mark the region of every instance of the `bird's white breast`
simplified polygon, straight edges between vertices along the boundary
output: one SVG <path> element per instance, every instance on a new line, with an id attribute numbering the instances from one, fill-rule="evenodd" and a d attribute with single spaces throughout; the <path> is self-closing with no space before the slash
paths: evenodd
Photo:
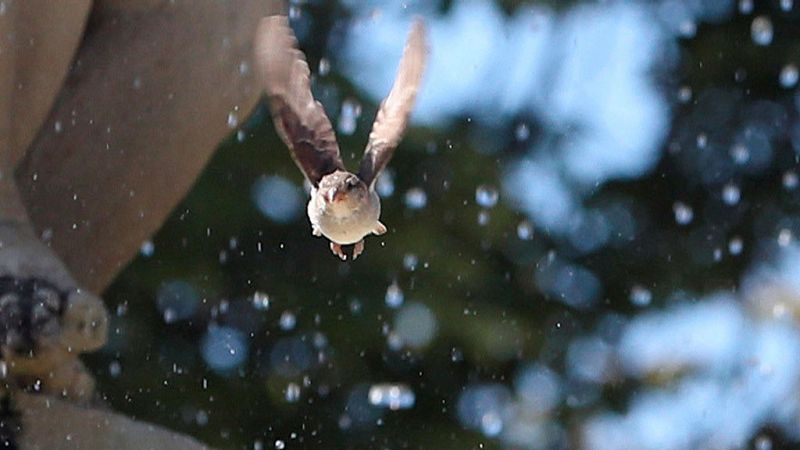
<path id="1" fill-rule="evenodd" d="M 346 245 L 357 243 L 375 229 L 380 215 L 380 202 L 376 192 L 371 192 L 364 202 L 350 206 L 344 205 L 337 207 L 325 207 L 323 198 L 313 191 L 308 206 L 307 211 L 311 223 L 317 227 L 325 237 L 337 244 Z"/>

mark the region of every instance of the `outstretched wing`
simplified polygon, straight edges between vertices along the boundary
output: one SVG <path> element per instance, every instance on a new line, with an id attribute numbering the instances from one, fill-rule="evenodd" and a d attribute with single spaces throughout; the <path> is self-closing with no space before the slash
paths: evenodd
<path id="1" fill-rule="evenodd" d="M 418 17 L 413 24 L 405 47 L 396 78 L 389 94 L 382 102 L 373 125 L 359 171 L 359 176 L 367 185 L 371 185 L 388 163 L 401 139 L 407 125 L 409 115 L 412 109 L 426 63 L 428 50 L 426 40 L 426 33 L 424 23 Z"/>
<path id="2" fill-rule="evenodd" d="M 294 160 L 311 184 L 316 187 L 322 177 L 339 169 L 344 170 L 335 134 L 321 104 L 314 100 L 310 87 L 310 72 L 303 54 L 298 48 L 298 43 L 286 16 L 271 16 L 262 19 L 256 31 L 255 50 L 255 60 L 268 95 L 269 105 L 276 130 L 290 150 Z"/>

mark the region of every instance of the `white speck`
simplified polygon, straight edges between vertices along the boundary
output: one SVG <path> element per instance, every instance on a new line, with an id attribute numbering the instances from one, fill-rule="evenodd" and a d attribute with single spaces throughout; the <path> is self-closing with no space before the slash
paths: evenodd
<path id="1" fill-rule="evenodd" d="M 785 247 L 789 245 L 792 241 L 793 237 L 791 230 L 787 229 L 781 229 L 779 232 L 778 239 L 778 243 L 781 247 Z"/>
<path id="2" fill-rule="evenodd" d="M 372 405 L 387 408 L 391 410 L 408 409 L 414 406 L 415 400 L 415 394 L 407 385 L 401 384 L 378 384 L 370 387 L 368 396 L 369 401 Z"/>
<path id="3" fill-rule="evenodd" d="M 522 142 L 527 140 L 530 136 L 530 130 L 528 125 L 524 123 L 520 123 L 515 129 L 515 137 L 517 141 Z"/>
<path id="4" fill-rule="evenodd" d="M 752 13 L 754 5 L 753 4 L 753 0 L 740 0 L 739 3 L 739 12 L 742 14 L 748 14 Z"/>
<path id="5" fill-rule="evenodd" d="M 276 440 L 274 444 L 276 450 L 281 450 L 285 449 L 285 445 L 284 441 L 280 440 Z"/>
<path id="6" fill-rule="evenodd" d="M 703 149 L 706 148 L 708 142 L 708 138 L 706 134 L 705 133 L 701 133 L 697 135 L 696 140 L 696 144 L 699 149 Z"/>
<path id="7" fill-rule="evenodd" d="M 405 194 L 405 204 L 407 208 L 416 210 L 421 209 L 425 207 L 427 203 L 427 195 L 423 189 L 416 187 L 408 190 Z"/>
<path id="8" fill-rule="evenodd" d="M 788 171 L 783 174 L 782 180 L 784 188 L 788 190 L 794 190 L 798 185 L 800 181 L 797 174 L 793 171 Z"/>
<path id="9" fill-rule="evenodd" d="M 682 37 L 686 38 L 690 38 L 695 36 L 697 31 L 697 24 L 692 20 L 686 20 L 680 21 L 679 28 L 679 32 Z"/>
<path id="10" fill-rule="evenodd" d="M 476 203 L 480 206 L 486 208 L 490 208 L 495 207 L 499 199 L 499 192 L 495 187 L 487 185 L 481 185 L 476 188 L 475 197 Z"/>
<path id="11" fill-rule="evenodd" d="M 296 20 L 300 18 L 302 14 L 302 11 L 300 7 L 295 5 L 290 5 L 289 10 L 289 18 L 292 20 Z"/>
<path id="12" fill-rule="evenodd" d="M 732 146 L 730 150 L 730 154 L 734 162 L 738 164 L 744 164 L 748 162 L 750 158 L 750 153 L 748 148 L 743 144 L 737 143 Z"/>
<path id="13" fill-rule="evenodd" d="M 517 226 L 516 232 L 519 239 L 524 240 L 530 240 L 533 238 L 534 230 L 532 224 L 526 220 L 522 220 Z"/>
<path id="14" fill-rule="evenodd" d="M 397 308 L 403 304 L 404 300 L 404 294 L 400 287 L 398 286 L 396 280 L 388 287 L 385 296 L 385 302 L 388 307 L 393 308 Z"/>
<path id="15" fill-rule="evenodd" d="M 63 126 L 61 121 L 56 120 L 54 123 L 54 131 L 57 133 L 61 133 L 63 129 Z"/>
<path id="16" fill-rule="evenodd" d="M 758 16 L 753 21 L 751 25 L 751 36 L 754 43 L 761 46 L 766 46 L 771 44 L 773 37 L 773 26 L 769 17 L 765 16 Z"/>
<path id="17" fill-rule="evenodd" d="M 262 311 L 268 310 L 270 305 L 270 300 L 269 295 L 261 292 L 254 292 L 252 299 L 252 303 L 255 309 Z"/>
<path id="18" fill-rule="evenodd" d="M 227 119 L 227 124 L 229 128 L 233 128 L 237 127 L 239 122 L 238 119 L 238 115 L 233 111 L 232 111 L 228 114 Z"/>
<path id="19" fill-rule="evenodd" d="M 678 98 L 679 102 L 683 103 L 687 103 L 691 100 L 692 96 L 692 91 L 691 87 L 685 86 L 683 86 L 679 88 L 678 93 Z"/>
<path id="20" fill-rule="evenodd" d="M 286 388 L 285 397 L 286 401 L 292 403 L 299 401 L 301 391 L 300 386 L 296 383 L 289 383 Z"/>
<path id="21" fill-rule="evenodd" d="M 108 368 L 109 374 L 112 378 L 117 378 L 121 374 L 122 368 L 120 362 L 115 360 L 110 363 Z"/>
<path id="22" fill-rule="evenodd" d="M 635 285 L 631 288 L 630 295 L 630 302 L 636 306 L 643 307 L 647 306 L 651 303 L 652 299 L 652 295 L 651 291 L 643 286 L 639 285 Z"/>
<path id="23" fill-rule="evenodd" d="M 740 188 L 736 185 L 731 183 L 727 183 L 723 188 L 722 196 L 723 200 L 727 205 L 731 206 L 735 205 L 739 202 L 741 195 Z"/>
<path id="24" fill-rule="evenodd" d="M 682 202 L 675 202 L 673 205 L 673 210 L 676 222 L 680 225 L 688 225 L 693 219 L 693 211 L 691 207 Z"/>
<path id="25" fill-rule="evenodd" d="M 418 263 L 418 257 L 413 254 L 405 254 L 403 258 L 403 264 L 404 268 L 408 271 L 415 271 L 417 267 Z"/>
<path id="26" fill-rule="evenodd" d="M 729 242 L 728 247 L 729 253 L 732 255 L 738 255 L 742 253 L 743 247 L 743 241 L 741 237 L 736 236 L 732 238 Z"/>
<path id="27" fill-rule="evenodd" d="M 288 310 L 283 312 L 280 318 L 279 322 L 281 330 L 287 331 L 292 330 L 296 325 L 296 316 L 292 312 Z"/>
<path id="28" fill-rule="evenodd" d="M 239 63 L 238 70 L 240 74 L 240 75 L 244 75 L 248 73 L 249 71 L 249 65 L 247 61 L 242 61 Z"/>
<path id="29" fill-rule="evenodd" d="M 4 15 L 6 13 L 7 9 L 7 7 L 6 2 L 2 1 L 4 2 L 0 2 L 0 15 Z"/>
<path id="30" fill-rule="evenodd" d="M 140 77 L 135 77 L 132 83 L 132 85 L 133 89 L 137 90 L 141 89 L 142 85 L 142 82 Z"/>
<path id="31" fill-rule="evenodd" d="M 153 242 L 149 240 L 148 240 L 144 242 L 143 242 L 140 248 L 140 254 L 145 257 L 149 257 L 153 255 L 154 253 L 155 247 Z"/>
<path id="32" fill-rule="evenodd" d="M 793 8 L 794 0 L 780 0 L 780 5 L 782 10 L 785 11 L 789 11 Z"/>
<path id="33" fill-rule="evenodd" d="M 331 67 L 330 62 L 327 58 L 324 57 L 320 59 L 318 69 L 318 74 L 321 76 L 327 76 L 330 72 Z"/>
<path id="34" fill-rule="evenodd" d="M 790 63 L 785 66 L 782 69 L 779 76 L 779 81 L 782 87 L 788 89 L 792 88 L 796 86 L 800 77 L 800 72 L 796 64 Z"/>
<path id="35" fill-rule="evenodd" d="M 242 143 L 246 138 L 246 133 L 242 130 L 237 130 L 236 136 L 237 142 Z"/>
<path id="36" fill-rule="evenodd" d="M 477 221 L 479 226 L 485 226 L 489 223 L 490 219 L 490 216 L 487 210 L 481 210 L 478 214 Z"/>
<path id="37" fill-rule="evenodd" d="M 773 445 L 770 437 L 762 435 L 756 438 L 754 445 L 754 450 L 773 450 Z"/>
<path id="38" fill-rule="evenodd" d="M 351 135 L 356 131 L 357 125 L 357 120 L 361 114 L 361 105 L 356 100 L 349 98 L 342 102 L 338 125 L 338 129 L 342 134 Z"/>

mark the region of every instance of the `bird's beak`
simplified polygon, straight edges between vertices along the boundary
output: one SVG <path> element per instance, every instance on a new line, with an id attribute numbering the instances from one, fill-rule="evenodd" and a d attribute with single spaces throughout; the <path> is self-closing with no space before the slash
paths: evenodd
<path id="1" fill-rule="evenodd" d="M 327 192 L 326 199 L 328 203 L 333 203 L 334 200 L 337 192 L 337 189 L 333 188 L 334 189 L 331 189 Z"/>

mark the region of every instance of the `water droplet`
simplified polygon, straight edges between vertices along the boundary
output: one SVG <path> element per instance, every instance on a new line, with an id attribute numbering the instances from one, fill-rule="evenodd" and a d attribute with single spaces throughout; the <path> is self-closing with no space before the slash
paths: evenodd
<path id="1" fill-rule="evenodd" d="M 800 77 L 800 72 L 796 64 L 790 63 L 785 66 L 782 69 L 779 76 L 779 81 L 782 87 L 788 89 L 792 88 L 796 86 Z"/>
<path id="2" fill-rule="evenodd" d="M 530 240 L 533 238 L 534 230 L 532 225 L 529 221 L 525 220 L 517 224 L 517 235 L 519 239 L 524 240 Z"/>
<path id="3" fill-rule="evenodd" d="M 729 241 L 728 248 L 730 255 L 738 255 L 742 253 L 743 247 L 743 241 L 741 237 L 735 236 Z"/>
<path id="4" fill-rule="evenodd" d="M 299 19 L 302 15 L 302 10 L 299 6 L 292 4 L 289 8 L 289 16 L 290 20 L 295 20 Z"/>
<path id="5" fill-rule="evenodd" d="M 794 0 L 780 0 L 780 6 L 783 11 L 789 11 L 793 8 L 794 2 Z"/>
<path id="6" fill-rule="evenodd" d="M 247 61 L 241 61 L 238 66 L 238 71 L 240 75 L 244 75 L 248 73 L 249 71 L 249 65 Z"/>
<path id="7" fill-rule="evenodd" d="M 783 174 L 782 180 L 784 188 L 788 190 L 794 190 L 798 185 L 800 181 L 797 174 L 793 171 L 788 171 Z"/>
<path id="8" fill-rule="evenodd" d="M 288 383 L 285 393 L 285 398 L 287 402 L 293 403 L 298 401 L 300 397 L 301 391 L 300 386 L 296 383 Z"/>
<path id="9" fill-rule="evenodd" d="M 296 325 L 296 317 L 294 313 L 288 310 L 283 312 L 279 320 L 279 325 L 281 329 L 285 331 L 289 331 L 293 329 Z"/>
<path id="10" fill-rule="evenodd" d="M 785 247 L 789 245 L 793 239 L 793 235 L 790 229 L 780 229 L 778 237 L 778 243 L 781 247 Z"/>
<path id="11" fill-rule="evenodd" d="M 475 197 L 476 203 L 480 206 L 486 208 L 490 208 L 494 207 L 497 203 L 499 199 L 499 192 L 495 187 L 483 184 L 476 188 Z"/>
<path id="12" fill-rule="evenodd" d="M 318 67 L 318 74 L 323 77 L 328 75 L 330 72 L 331 66 L 330 61 L 326 58 L 324 57 L 320 59 Z"/>
<path id="13" fill-rule="evenodd" d="M 356 100 L 349 98 L 342 102 L 338 125 L 339 132 L 346 135 L 352 135 L 355 131 L 357 127 L 357 120 L 361 114 L 361 105 Z"/>
<path id="14" fill-rule="evenodd" d="M 635 285 L 631 288 L 630 295 L 630 300 L 632 304 L 636 306 L 643 307 L 647 306 L 651 303 L 652 299 L 652 295 L 651 291 L 643 286 L 639 285 Z"/>
<path id="15" fill-rule="evenodd" d="M 236 112 L 230 111 L 227 117 L 227 124 L 229 128 L 233 128 L 237 127 L 239 122 L 238 120 L 238 116 Z"/>
<path id="16" fill-rule="evenodd" d="M 761 46 L 766 46 L 771 44 L 773 37 L 773 26 L 769 17 L 765 16 L 758 16 L 753 21 L 751 25 L 751 37 L 754 43 Z"/>
<path id="17" fill-rule="evenodd" d="M 120 362 L 115 360 L 110 363 L 108 368 L 109 374 L 112 378 L 116 378 L 120 376 L 122 369 L 122 367 Z"/>
<path id="18" fill-rule="evenodd" d="M 404 294 L 400 287 L 398 286 L 396 280 L 388 287 L 385 296 L 385 302 L 388 307 L 393 308 L 397 308 L 403 304 L 404 300 Z"/>
<path id="19" fill-rule="evenodd" d="M 520 142 L 526 141 L 530 136 L 530 129 L 528 125 L 524 123 L 519 123 L 515 129 L 514 135 L 516 140 Z"/>
<path id="20" fill-rule="evenodd" d="M 403 264 L 404 268 L 408 271 L 415 271 L 417 267 L 418 263 L 418 257 L 413 254 L 405 254 L 403 258 Z"/>
<path id="21" fill-rule="evenodd" d="M 705 149 L 708 143 L 708 138 L 706 134 L 705 133 L 701 133 L 697 135 L 696 140 L 696 144 L 699 149 Z"/>
<path id="22" fill-rule="evenodd" d="M 727 183 L 723 188 L 722 195 L 723 200 L 727 205 L 731 206 L 735 205 L 739 202 L 741 195 L 740 188 L 736 185 L 731 183 Z"/>
<path id="23" fill-rule="evenodd" d="M 487 210 L 481 210 L 478 214 L 477 221 L 479 226 L 485 226 L 489 223 L 490 219 L 490 216 Z"/>
<path id="24" fill-rule="evenodd" d="M 383 170 L 376 181 L 375 190 L 380 196 L 384 198 L 391 197 L 393 194 L 395 189 L 394 178 L 394 173 L 391 169 Z"/>
<path id="25" fill-rule="evenodd" d="M 137 90 L 141 89 L 142 85 L 142 82 L 140 77 L 135 77 L 132 83 L 132 85 L 133 89 Z"/>
<path id="26" fill-rule="evenodd" d="M 753 4 L 753 0 L 739 0 L 738 7 L 739 5 L 739 12 L 742 14 L 748 14 L 752 13 L 754 5 Z"/>
<path id="27" fill-rule="evenodd" d="M 677 96 L 680 103 L 684 103 L 684 104 L 688 103 L 691 99 L 693 94 L 692 91 L 691 87 L 685 86 L 683 86 L 679 88 Z"/>
<path id="28" fill-rule="evenodd" d="M 691 38 L 695 36 L 697 31 L 697 25 L 695 21 L 687 19 L 680 22 L 678 29 L 680 35 L 685 38 Z"/>
<path id="29" fill-rule="evenodd" d="M 407 385 L 401 384 L 378 384 L 370 387 L 368 395 L 369 401 L 371 405 L 387 408 L 391 410 L 408 409 L 414 406 L 415 400 L 415 393 Z"/>
<path id="30" fill-rule="evenodd" d="M 769 436 L 761 435 L 755 439 L 754 446 L 754 450 L 772 450 L 773 446 L 771 438 Z"/>
<path id="31" fill-rule="evenodd" d="M 283 450 L 285 449 L 285 445 L 284 441 L 280 440 L 276 440 L 274 444 L 276 450 Z"/>
<path id="32" fill-rule="evenodd" d="M 54 123 L 54 129 L 55 133 L 61 133 L 63 130 L 63 126 L 61 121 L 56 120 Z"/>
<path id="33" fill-rule="evenodd" d="M 750 158 L 750 153 L 748 148 L 744 144 L 738 143 L 732 146 L 730 150 L 730 154 L 734 162 L 740 165 L 744 164 L 748 162 Z"/>
<path id="34" fill-rule="evenodd" d="M 140 248 L 140 254 L 145 257 L 151 257 L 154 253 L 155 247 L 153 242 L 149 240 L 143 242 Z"/>
<path id="35" fill-rule="evenodd" d="M 257 292 L 253 294 L 252 301 L 254 308 L 261 311 L 265 311 L 269 309 L 270 304 L 270 300 L 269 295 L 261 292 Z"/>
<path id="36" fill-rule="evenodd" d="M 691 207 L 682 202 L 675 202 L 673 205 L 673 210 L 676 222 L 680 225 L 688 225 L 693 219 L 693 211 Z"/>
<path id="37" fill-rule="evenodd" d="M 421 209 L 425 207 L 427 203 L 427 194 L 420 188 L 416 187 L 408 190 L 405 194 L 405 204 L 407 208 L 412 209 Z"/>

